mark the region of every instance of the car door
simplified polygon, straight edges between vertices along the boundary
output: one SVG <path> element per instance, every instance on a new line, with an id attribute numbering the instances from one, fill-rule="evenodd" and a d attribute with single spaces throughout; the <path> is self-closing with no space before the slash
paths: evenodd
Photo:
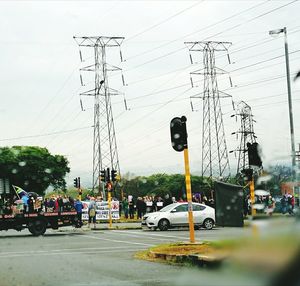
<path id="1" fill-rule="evenodd" d="M 183 225 L 188 224 L 188 204 L 181 204 L 174 208 L 170 213 L 170 221 L 171 225 Z"/>
<path id="2" fill-rule="evenodd" d="M 198 204 L 193 204 L 193 213 L 194 223 L 197 224 L 202 224 L 205 218 L 205 212 L 206 206 Z"/>

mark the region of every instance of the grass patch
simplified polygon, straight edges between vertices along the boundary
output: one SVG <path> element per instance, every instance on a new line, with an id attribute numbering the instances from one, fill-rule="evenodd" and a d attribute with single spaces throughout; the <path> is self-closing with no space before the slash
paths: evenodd
<path id="1" fill-rule="evenodd" d="M 181 242 L 169 244 L 164 244 L 156 246 L 144 251 L 140 251 L 136 253 L 134 257 L 138 259 L 175 264 L 185 264 L 184 258 L 183 260 L 182 257 L 186 257 L 190 255 L 205 255 L 217 257 L 224 256 L 224 253 L 229 251 L 228 248 L 232 249 L 234 244 L 231 240 L 231 242 L 224 242 L 223 247 L 221 242 L 217 244 L 209 242 L 199 243 L 183 243 Z"/>

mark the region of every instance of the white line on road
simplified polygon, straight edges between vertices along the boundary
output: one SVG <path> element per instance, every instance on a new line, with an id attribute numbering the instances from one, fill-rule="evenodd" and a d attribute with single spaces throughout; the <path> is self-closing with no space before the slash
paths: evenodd
<path id="1" fill-rule="evenodd" d="M 120 243 L 124 243 L 128 244 L 137 245 L 150 246 L 154 246 L 154 244 L 140 243 L 136 242 L 132 242 L 120 240 L 106 239 L 102 237 L 97 237 L 89 235 L 86 235 L 84 236 L 92 239 L 95 239 L 107 241 Z"/>
<path id="2" fill-rule="evenodd" d="M 126 231 L 128 232 L 126 233 L 137 234 L 141 236 L 146 236 L 161 237 L 170 238 L 181 239 L 188 240 L 189 238 L 188 234 L 184 237 L 180 236 L 176 236 L 160 234 L 152 233 L 150 231 L 144 232 Z M 122 232 L 120 231 L 114 230 L 111 232 Z"/>
<path id="3" fill-rule="evenodd" d="M 44 253 L 49 253 L 53 252 L 54 253 L 66 251 L 75 251 L 82 250 L 80 251 L 93 250 L 106 250 L 113 249 L 111 250 L 118 249 L 123 249 L 127 247 L 122 246 L 117 247 L 119 246 L 112 247 L 112 246 L 110 247 L 101 247 L 83 248 L 79 247 L 75 248 L 65 248 L 59 249 L 41 250 L 24 251 L 6 252 L 0 252 L 0 258 L 2 255 L 11 254 L 9 255 L 20 254 L 28 254 L 33 253 L 31 254 Z"/>
<path id="4" fill-rule="evenodd" d="M 128 232 L 113 230 L 115 231 L 111 231 L 111 233 L 115 233 L 120 234 L 126 236 L 141 238 L 141 237 L 150 239 L 154 240 L 165 241 L 170 241 L 170 238 L 178 240 L 180 238 L 182 238 L 183 237 L 173 236 L 153 235 L 150 235 L 145 233 L 145 234 L 141 232 L 142 233 L 134 232 Z M 164 238 L 157 238 L 159 237 L 166 237 Z M 188 239 L 188 237 L 183 238 L 186 239 Z"/>
<path id="5" fill-rule="evenodd" d="M 122 248 L 124 249 L 118 249 L 112 250 L 114 249 L 109 250 L 91 251 L 84 251 L 64 252 L 60 252 L 52 253 L 54 252 L 42 253 L 34 253 L 30 252 L 21 254 L 12 254 L 14 255 L 8 254 L 4 255 L 0 255 L 0 258 L 14 258 L 18 257 L 35 256 L 42 256 L 61 255 L 69 255 L 88 254 L 97 254 L 108 253 L 133 252 L 139 251 L 144 249 L 137 248 L 133 248 L 129 249 L 126 247 Z"/>

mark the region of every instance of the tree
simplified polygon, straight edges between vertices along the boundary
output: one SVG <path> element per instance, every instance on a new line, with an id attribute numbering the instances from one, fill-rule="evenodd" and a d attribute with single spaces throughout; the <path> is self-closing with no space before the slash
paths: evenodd
<path id="1" fill-rule="evenodd" d="M 154 174 L 147 177 L 146 176 L 130 177 L 123 177 L 122 181 L 122 185 L 123 193 L 126 195 L 130 194 L 134 197 L 150 195 L 156 196 L 160 196 L 164 198 L 167 194 L 176 198 L 186 198 L 186 192 L 185 175 L 181 174 Z M 203 178 L 199 176 L 191 176 L 192 192 L 197 193 L 206 194 L 209 198 L 211 195 L 211 189 L 212 183 L 210 179 L 205 177 Z"/>
<path id="2" fill-rule="evenodd" d="M 47 149 L 34 146 L 14 146 L 12 147 L 4 147 L 0 148 L 0 169 L 1 177 L 10 179 L 10 183 L 21 187 L 28 191 L 32 191 L 42 195 L 50 185 L 54 187 L 54 189 L 65 189 L 66 183 L 64 178 L 66 173 L 70 172 L 70 168 L 68 166 L 68 161 L 64 156 L 58 155 L 51 155 Z"/>

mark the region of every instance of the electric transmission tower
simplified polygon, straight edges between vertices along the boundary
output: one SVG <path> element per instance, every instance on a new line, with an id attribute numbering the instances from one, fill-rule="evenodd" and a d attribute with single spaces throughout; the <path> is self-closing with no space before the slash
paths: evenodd
<path id="1" fill-rule="evenodd" d="M 229 63 L 231 62 L 228 53 L 228 49 L 231 44 L 230 42 L 200 41 L 201 42 L 185 42 L 190 52 L 191 63 L 193 64 L 193 58 L 191 52 L 203 52 L 203 62 L 204 68 L 195 71 L 191 73 L 191 78 L 192 88 L 194 85 L 192 75 L 204 75 L 204 84 L 203 93 L 191 98 L 201 98 L 203 102 L 202 141 L 202 176 L 208 176 L 210 179 L 224 177 L 226 180 L 230 175 L 230 170 L 228 154 L 225 136 L 222 112 L 221 107 L 220 98 L 231 97 L 230 95 L 220 91 L 218 88 L 217 75 L 222 74 L 227 74 L 227 72 L 215 66 L 215 52 L 227 52 Z"/>
<path id="2" fill-rule="evenodd" d="M 120 170 L 114 124 L 111 100 L 111 96 L 119 94 L 118 91 L 109 87 L 108 77 L 109 77 L 108 73 L 115 71 L 122 71 L 121 68 L 114 66 L 108 64 L 106 60 L 107 50 L 113 48 L 120 48 L 121 45 L 124 39 L 123 37 L 107 37 L 101 36 L 97 37 L 73 37 L 79 46 L 80 58 L 82 62 L 84 61 L 82 56 L 81 47 L 93 49 L 93 60 L 92 64 L 81 68 L 80 71 L 94 73 L 94 82 L 93 89 L 88 90 L 80 94 L 80 96 L 94 96 L 94 125 L 93 148 L 93 190 L 101 190 L 100 171 L 104 169 L 115 170 L 120 174 Z M 80 74 L 81 85 L 84 86 L 82 74 Z M 122 62 L 122 54 L 120 49 L 120 57 Z M 124 78 L 122 73 L 122 80 L 124 86 Z M 82 110 L 83 110 L 82 102 L 80 98 Z"/>
<path id="3" fill-rule="evenodd" d="M 236 111 L 235 118 L 240 117 L 240 127 L 238 131 L 231 133 L 236 134 L 238 139 L 239 139 L 240 143 L 236 150 L 230 152 L 238 152 L 238 156 L 237 171 L 236 176 L 241 178 L 242 174 L 242 170 L 248 169 L 250 168 L 249 164 L 249 160 L 247 151 L 248 151 L 247 143 L 256 143 L 256 137 L 254 132 L 253 123 L 254 122 L 252 113 L 251 108 L 248 104 L 241 100 L 236 106 Z"/>

